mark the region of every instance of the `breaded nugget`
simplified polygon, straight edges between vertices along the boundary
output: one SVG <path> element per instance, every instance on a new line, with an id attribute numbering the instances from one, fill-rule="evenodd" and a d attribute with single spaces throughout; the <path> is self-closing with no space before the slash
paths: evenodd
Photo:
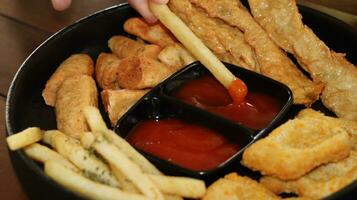
<path id="1" fill-rule="evenodd" d="M 335 113 L 339 117 L 351 120 L 357 121 L 357 67 L 351 63 L 347 61 L 343 54 L 336 53 L 328 48 L 326 44 L 317 37 L 310 28 L 303 23 L 295 0 L 285 0 L 281 1 L 271 0 L 248 0 L 253 14 L 262 27 L 268 32 L 270 37 L 283 49 L 293 54 L 304 69 L 309 72 L 314 81 L 319 81 L 326 85 L 322 93 L 321 99 L 324 105 Z"/>
<path id="2" fill-rule="evenodd" d="M 237 200 L 235 199 L 244 200 L 279 200 L 280 198 L 261 185 L 255 181 L 247 177 L 242 177 L 235 173 L 227 174 L 224 178 L 221 178 L 208 187 L 207 191 L 202 200 Z"/>
<path id="3" fill-rule="evenodd" d="M 146 94 L 149 90 L 134 90 L 123 89 L 119 90 L 103 90 L 101 93 L 102 100 L 104 105 L 104 107 L 109 116 L 109 118 L 113 127 L 114 127 L 119 119 L 138 101 L 142 96 Z"/>
<path id="4" fill-rule="evenodd" d="M 116 35 L 118 36 L 114 36 L 109 39 L 108 44 L 109 47 L 116 56 L 121 59 L 124 58 L 131 56 L 140 56 L 142 55 L 151 58 L 156 59 L 161 50 L 161 47 L 153 44 L 147 45 L 144 44 L 131 39 L 124 36 Z"/>
<path id="5" fill-rule="evenodd" d="M 57 128 L 64 133 L 75 138 L 79 139 L 84 132 L 89 131 L 85 118 L 83 114 L 83 108 L 87 106 L 97 106 L 97 90 L 96 85 L 94 80 L 91 76 L 85 75 L 75 75 L 77 76 L 72 76 L 64 80 L 62 84 L 58 90 L 56 99 L 55 108 L 57 124 Z"/>
<path id="6" fill-rule="evenodd" d="M 338 161 L 348 156 L 351 149 L 350 139 L 349 135 L 338 123 L 322 118 L 312 120 L 309 118 L 296 118 L 285 123 L 273 131 L 269 136 L 256 142 L 246 149 L 243 155 L 242 164 L 254 170 L 259 170 L 262 174 L 277 177 L 283 180 L 290 180 L 298 178 L 315 168 L 325 163 Z"/>
<path id="7" fill-rule="evenodd" d="M 254 49 L 260 68 L 260 73 L 285 84 L 292 90 L 294 98 L 294 104 L 303 104 L 309 106 L 318 99 L 323 87 L 321 83 L 317 82 L 313 82 L 305 76 L 289 58 L 284 51 L 280 48 L 270 39 L 268 35 L 253 18 L 247 9 L 243 6 L 239 0 L 234 1 L 232 0 L 189 0 L 193 3 L 207 12 L 210 17 L 215 17 L 221 19 L 234 27 L 238 28 L 243 32 L 245 41 Z"/>
<path id="8" fill-rule="evenodd" d="M 82 74 L 84 74 L 92 76 L 94 71 L 93 62 L 91 58 L 88 55 L 84 54 L 75 54 L 73 55 L 72 55 L 59 65 L 59 66 L 47 82 L 45 87 L 42 93 L 42 95 L 47 105 L 54 106 L 55 104 L 56 96 L 58 88 L 60 87 L 63 81 L 67 78 L 71 76 Z"/>
<path id="9" fill-rule="evenodd" d="M 174 43 L 168 45 L 159 53 L 158 58 L 161 62 L 173 68 L 175 70 L 173 71 L 178 71 L 180 69 L 197 60 L 180 44 L 178 43 Z"/>
<path id="10" fill-rule="evenodd" d="M 164 47 L 169 44 L 171 44 L 177 42 L 177 41 L 173 35 L 171 34 L 169 30 L 164 27 L 160 22 L 158 22 L 154 24 L 149 24 L 142 18 L 138 18 L 134 17 L 136 18 L 129 18 L 124 24 L 124 30 L 129 33 L 139 37 L 140 38 L 148 42 Z"/>
<path id="11" fill-rule="evenodd" d="M 168 66 L 156 60 L 148 58 L 144 56 L 131 56 L 121 60 L 120 65 L 120 69 L 118 72 L 118 76 L 117 81 L 120 87 L 128 89 L 141 89 L 150 88 L 155 86 L 162 81 L 172 74 L 175 71 Z"/>
<path id="12" fill-rule="evenodd" d="M 323 198 L 341 189 L 351 183 L 357 179 L 357 152 L 352 150 L 350 156 L 338 162 L 326 164 L 319 167 L 298 179 L 290 181 L 284 181 L 277 178 L 271 177 L 265 177 L 261 178 L 260 182 L 266 187 L 273 192 L 277 194 L 285 192 L 288 193 L 294 193 L 299 195 L 303 197 L 319 199 Z"/>
<path id="13" fill-rule="evenodd" d="M 101 53 L 98 57 L 96 62 L 95 71 L 95 75 L 98 85 L 103 89 L 118 89 L 120 88 L 118 83 L 117 82 L 117 78 L 120 65 L 120 60 L 116 55 L 107 53 Z"/>
<path id="14" fill-rule="evenodd" d="M 308 118 L 311 120 L 318 120 L 316 121 L 322 120 L 331 121 L 331 123 L 335 123 L 346 131 L 350 136 L 350 140 L 352 145 L 352 149 L 357 151 L 357 122 L 349 120 L 338 118 L 326 116 L 322 113 L 318 111 L 311 109 L 303 109 L 297 116 L 297 118 Z"/>

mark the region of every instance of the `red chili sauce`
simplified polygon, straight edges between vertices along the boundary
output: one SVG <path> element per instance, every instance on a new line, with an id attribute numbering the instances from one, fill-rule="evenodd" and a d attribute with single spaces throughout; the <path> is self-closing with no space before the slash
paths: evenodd
<path id="1" fill-rule="evenodd" d="M 234 121 L 239 122 L 253 129 L 261 129 L 267 126 L 274 118 L 281 109 L 282 107 L 282 103 L 276 99 L 266 94 L 253 91 L 249 91 L 244 102 L 238 104 L 234 104 L 227 90 L 213 76 L 205 75 L 186 83 L 174 93 L 175 97 L 195 106 L 217 114 Z"/>
<path id="2" fill-rule="evenodd" d="M 160 158 L 171 162 L 186 168 L 199 171 L 207 170 L 215 168 L 235 154 L 240 148 L 238 144 L 231 143 L 221 135 L 207 128 L 197 125 L 188 123 L 175 119 L 164 119 L 160 120 L 149 120 L 140 122 L 131 132 L 126 139 L 136 147 Z"/>

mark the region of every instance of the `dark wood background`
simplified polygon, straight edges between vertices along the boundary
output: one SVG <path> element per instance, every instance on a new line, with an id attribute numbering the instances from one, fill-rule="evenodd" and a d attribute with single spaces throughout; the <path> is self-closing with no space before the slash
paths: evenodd
<path id="1" fill-rule="evenodd" d="M 67 10 L 62 12 L 55 12 L 52 8 L 49 0 L 0 0 L 0 85 L 0 199 L 9 200 L 19 200 L 27 198 L 20 186 L 12 168 L 8 155 L 8 151 L 5 141 L 5 103 L 8 88 L 12 79 L 18 68 L 24 60 L 38 45 L 55 32 L 81 18 L 89 14 L 102 9 L 126 1 L 120 0 L 77 0 L 73 1 L 73 5 Z M 298 0 L 299 3 L 319 10 L 334 16 L 357 28 L 357 0 L 341 0 L 337 1 L 329 0 Z"/>

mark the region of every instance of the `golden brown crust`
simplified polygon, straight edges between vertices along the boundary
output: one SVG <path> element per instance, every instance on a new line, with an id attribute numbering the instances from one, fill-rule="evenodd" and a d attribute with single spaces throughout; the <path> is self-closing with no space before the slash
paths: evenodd
<path id="1" fill-rule="evenodd" d="M 316 36 L 310 28 L 303 24 L 295 0 L 276 1 L 274 0 L 249 0 L 250 7 L 255 18 L 260 24 L 269 34 L 269 35 L 280 47 L 293 54 L 304 69 L 309 72 L 314 81 L 321 82 L 326 85 L 322 93 L 321 99 L 325 106 L 334 112 L 341 118 L 357 121 L 357 67 L 347 61 L 343 54 L 339 54 L 332 51 Z"/>
<path id="2" fill-rule="evenodd" d="M 158 22 L 154 24 L 148 24 L 144 19 L 140 18 L 129 18 L 124 24 L 124 30 L 129 33 L 139 37 L 140 38 L 153 44 L 160 45 L 158 46 L 164 47 L 169 44 L 171 44 L 177 42 L 173 35 L 159 22 Z"/>
<path id="3" fill-rule="evenodd" d="M 47 105 L 54 106 L 55 104 L 57 91 L 60 86 L 65 79 L 71 76 L 82 74 L 84 74 L 92 76 L 94 71 L 93 62 L 91 58 L 88 55 L 84 54 L 75 54 L 73 55 L 72 55 L 60 64 L 59 66 L 46 83 L 45 87 L 42 93 L 42 95 Z"/>
<path id="4" fill-rule="evenodd" d="M 315 169 L 309 173 L 303 176 L 298 179 L 290 181 L 284 181 L 277 178 L 267 176 L 262 178 L 261 178 L 260 182 L 266 187 L 273 192 L 277 194 L 285 192 L 286 193 L 294 193 L 300 196 L 308 198 L 320 199 L 325 197 L 341 189 L 357 179 L 357 152 L 352 150 L 350 156 L 338 162 L 334 163 L 330 163 L 319 167 Z"/>
<path id="5" fill-rule="evenodd" d="M 240 176 L 235 173 L 231 173 L 213 183 L 213 184 L 209 186 L 203 200 L 218 200 L 216 199 L 225 200 L 235 199 L 244 200 L 252 200 L 250 199 L 259 200 L 276 200 L 281 199 L 275 195 L 271 192 L 255 181 L 247 177 Z"/>
<path id="6" fill-rule="evenodd" d="M 169 76 L 174 72 L 170 67 L 156 60 L 148 58 L 144 56 L 132 56 L 126 58 L 121 61 L 117 81 L 120 87 L 128 89 L 141 89 L 150 88 L 155 86 L 161 82 Z"/>
<path id="7" fill-rule="evenodd" d="M 57 124 L 57 128 L 64 133 L 72 137 L 79 139 L 84 132 L 89 131 L 86 121 L 83 114 L 83 108 L 87 106 L 97 106 L 97 90 L 94 79 L 90 76 L 86 75 L 76 75 L 68 78 L 64 81 L 58 90 L 56 100 L 55 107 Z"/>
<path id="8" fill-rule="evenodd" d="M 182 45 L 178 43 L 173 43 L 175 44 L 170 44 L 168 45 L 159 53 L 158 58 L 161 62 L 171 67 L 172 67 L 173 71 L 177 71 L 182 68 L 188 65 L 196 60 Z"/>
<path id="9" fill-rule="evenodd" d="M 322 83 L 314 83 L 306 77 L 303 74 L 287 56 L 285 52 L 281 49 L 271 40 L 266 32 L 260 27 L 247 10 L 239 1 L 225 0 L 189 0 L 196 5 L 202 8 L 212 17 L 216 17 L 223 20 L 232 26 L 239 28 L 243 33 L 246 41 L 254 50 L 260 67 L 260 71 L 262 74 L 274 79 L 287 85 L 292 90 L 294 97 L 294 104 L 303 104 L 308 106 L 318 99 L 323 87 Z"/>
<path id="10" fill-rule="evenodd" d="M 115 126 L 118 120 L 137 102 L 142 96 L 146 94 L 149 90 L 134 90 L 122 89 L 120 90 L 103 90 L 101 93 L 102 99 L 104 106 L 105 109 L 109 116 L 112 126 Z"/>
<path id="11" fill-rule="evenodd" d="M 117 78 L 120 65 L 120 60 L 116 55 L 107 53 L 101 53 L 98 57 L 96 63 L 95 69 L 96 73 L 95 75 L 98 85 L 103 89 L 118 89 L 120 88 L 117 82 Z"/>
<path id="12" fill-rule="evenodd" d="M 246 149 L 243 155 L 242 164 L 254 170 L 259 170 L 262 174 L 277 177 L 283 180 L 290 180 L 298 178 L 315 168 L 325 163 L 338 161 L 348 156 L 351 150 L 350 139 L 348 134 L 338 123 L 323 119 L 318 119 L 312 120 L 307 117 L 290 120 L 276 129 L 267 137 L 256 142 Z"/>

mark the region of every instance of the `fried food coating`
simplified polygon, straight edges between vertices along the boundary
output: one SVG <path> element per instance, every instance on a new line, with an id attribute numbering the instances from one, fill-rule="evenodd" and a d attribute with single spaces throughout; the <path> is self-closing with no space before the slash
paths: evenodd
<path id="1" fill-rule="evenodd" d="M 259 68 L 254 51 L 244 39 L 244 36 L 240 30 L 230 26 L 221 20 L 209 17 L 203 10 L 196 7 L 187 0 L 173 0 L 168 3 L 171 10 L 183 20 L 187 25 L 202 41 L 220 60 L 240 66 L 253 71 L 259 72 Z"/>
<path id="2" fill-rule="evenodd" d="M 131 56 L 145 56 L 149 58 L 156 59 L 162 48 L 160 46 L 152 44 L 147 45 L 143 43 L 136 41 L 124 36 L 118 35 L 110 38 L 108 42 L 109 47 L 116 56 L 121 59 Z"/>
<path id="3" fill-rule="evenodd" d="M 154 87 L 165 79 L 175 71 L 168 66 L 156 60 L 148 58 L 144 56 L 131 56 L 121 60 L 118 75 L 117 81 L 120 87 L 128 89 L 144 89 Z"/>
<path id="4" fill-rule="evenodd" d="M 341 160 L 349 155 L 351 149 L 350 138 L 349 134 L 337 123 L 323 118 L 317 118 L 313 120 L 309 117 L 303 117 L 301 118 L 296 118 L 285 123 L 276 129 L 267 137 L 256 142 L 246 149 L 243 155 L 242 164 L 254 170 L 258 170 L 264 175 L 270 175 L 285 180 L 290 180 L 298 178 L 320 165 Z"/>
<path id="5" fill-rule="evenodd" d="M 331 110 L 339 117 L 351 120 L 357 121 L 357 67 L 346 60 L 344 54 L 336 53 L 329 49 L 326 44 L 317 37 L 310 28 L 303 24 L 295 0 L 283 0 L 279 1 L 273 0 L 249 0 L 250 7 L 255 18 L 268 33 L 271 38 L 282 48 L 295 56 L 302 67 L 310 74 L 314 81 L 321 81 L 325 86 L 321 98 L 324 105 Z"/>
<path id="6" fill-rule="evenodd" d="M 87 106 L 93 106 L 97 107 L 98 104 L 97 99 L 97 90 L 96 85 L 94 80 L 91 76 L 85 75 L 75 75 L 77 76 L 72 76 L 64 80 L 57 93 L 55 106 L 55 110 L 58 130 L 72 137 L 79 139 L 84 132 L 89 131 L 83 112 L 83 109 Z"/>
<path id="7" fill-rule="evenodd" d="M 318 99 L 322 89 L 323 85 L 319 83 L 315 83 L 308 79 L 287 56 L 285 52 L 281 49 L 270 39 L 268 35 L 258 24 L 253 18 L 245 7 L 239 1 L 227 0 L 189 0 L 193 3 L 207 12 L 210 17 L 215 17 L 221 19 L 232 26 L 238 28 L 243 32 L 245 41 L 254 49 L 260 68 L 260 73 L 285 84 L 292 90 L 294 98 L 294 104 L 303 104 L 308 106 Z"/>
<path id="8" fill-rule="evenodd" d="M 305 175 L 295 180 L 288 181 L 284 181 L 277 178 L 267 176 L 261 178 L 260 183 L 273 192 L 277 194 L 285 192 L 288 193 L 294 193 L 300 196 L 308 198 L 321 199 L 341 189 L 351 183 L 357 179 L 357 152 L 352 150 L 350 156 L 338 162 L 333 163 L 329 163 L 321 166 L 317 168 Z"/>
<path id="9" fill-rule="evenodd" d="M 148 24 L 143 18 L 139 18 L 135 17 L 133 18 L 129 18 L 124 24 L 124 30 L 129 33 L 134 35 L 150 43 L 158 45 L 161 47 L 164 47 L 170 44 L 174 43 L 178 42 L 177 41 L 174 36 L 170 33 L 170 31 L 163 26 L 160 22 L 158 22 L 154 24 Z"/>
<path id="10" fill-rule="evenodd" d="M 117 82 L 117 78 L 120 65 L 120 60 L 116 55 L 108 53 L 101 53 L 98 57 L 96 62 L 95 71 L 95 75 L 98 85 L 103 89 L 120 89 L 119 85 Z"/>
<path id="11" fill-rule="evenodd" d="M 180 44 L 178 43 L 174 43 L 168 45 L 159 53 L 158 58 L 161 62 L 173 68 L 174 71 L 177 71 L 190 64 L 197 60 Z"/>
<path id="12" fill-rule="evenodd" d="M 207 191 L 202 200 L 231 200 L 235 199 L 244 200 L 252 200 L 250 199 L 259 200 L 276 200 L 280 199 L 280 198 L 261 185 L 255 181 L 247 177 L 242 177 L 235 173 L 231 173 L 222 178 L 221 178 L 208 187 Z"/>
<path id="13" fill-rule="evenodd" d="M 93 62 L 91 58 L 88 55 L 84 54 L 73 54 L 59 65 L 59 66 L 46 83 L 45 87 L 42 93 L 42 95 L 44 99 L 46 104 L 50 106 L 55 106 L 55 104 L 57 92 L 59 88 L 65 79 L 72 76 L 81 74 L 85 74 L 91 76 L 92 76 L 94 71 Z"/>
<path id="14" fill-rule="evenodd" d="M 119 90 L 104 90 L 101 92 L 102 102 L 103 100 L 104 107 L 109 116 L 109 118 L 113 127 L 114 127 L 119 119 L 137 102 L 140 98 L 146 94 L 149 90 L 136 90 L 123 89 Z"/>

